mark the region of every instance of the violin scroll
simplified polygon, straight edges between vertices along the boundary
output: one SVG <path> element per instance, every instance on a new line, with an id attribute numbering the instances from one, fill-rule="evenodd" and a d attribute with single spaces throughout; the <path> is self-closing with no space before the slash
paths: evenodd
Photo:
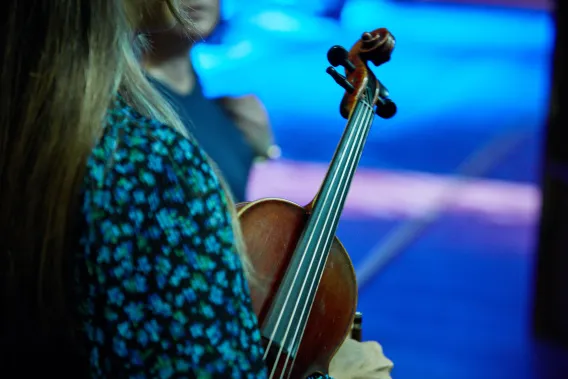
<path id="1" fill-rule="evenodd" d="M 363 34 L 360 40 L 356 42 L 349 52 L 341 46 L 334 46 L 329 49 L 327 56 L 329 62 L 333 67 L 328 67 L 327 72 L 346 92 L 341 102 L 340 113 L 345 118 L 349 118 L 358 100 L 363 100 L 371 106 L 376 107 L 375 111 L 378 116 L 384 118 L 392 118 L 396 113 L 396 104 L 389 98 L 388 90 L 375 76 L 369 67 L 368 62 L 379 66 L 389 61 L 395 46 L 395 39 L 387 29 L 381 28 Z M 341 75 L 334 67 L 342 66 L 345 71 L 345 76 Z"/>
<path id="2" fill-rule="evenodd" d="M 362 35 L 359 48 L 359 54 L 363 61 L 371 61 L 376 67 L 389 61 L 395 45 L 395 40 L 394 38 L 387 29 L 382 28 L 376 30 L 371 33 L 367 32 Z"/>

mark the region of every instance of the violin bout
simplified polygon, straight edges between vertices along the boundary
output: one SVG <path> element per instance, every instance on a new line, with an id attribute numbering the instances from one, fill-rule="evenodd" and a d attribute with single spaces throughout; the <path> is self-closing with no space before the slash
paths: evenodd
<path id="1" fill-rule="evenodd" d="M 350 335 L 357 303 L 357 288 L 354 268 L 349 256 L 340 241 L 335 237 L 308 319 L 307 325 L 292 367 L 283 364 L 286 358 L 279 357 L 275 362 L 277 354 L 271 352 L 266 359 L 269 369 L 275 366 L 277 370 L 291 371 L 291 379 L 302 379 L 314 373 L 326 374 L 332 358 L 345 339 Z M 272 302 L 274 295 L 278 289 L 309 216 L 305 208 L 286 200 L 274 199 L 265 199 L 238 205 L 238 214 L 247 250 L 255 270 L 256 280 L 250 284 L 254 311 L 258 317 L 260 328 L 263 333 L 263 323 Z M 271 336 L 262 334 L 266 344 Z M 274 375 L 273 378 L 280 378 L 282 375 Z M 288 356 L 288 363 L 294 358 Z M 283 379 L 289 377 L 282 374 Z"/>

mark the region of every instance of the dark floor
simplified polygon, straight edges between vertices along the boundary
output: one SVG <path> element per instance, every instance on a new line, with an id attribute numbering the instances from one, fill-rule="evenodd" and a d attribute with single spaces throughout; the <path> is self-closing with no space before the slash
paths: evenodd
<path id="1" fill-rule="evenodd" d="M 494 244 L 479 235 L 484 226 L 455 217 L 446 216 L 437 222 L 361 291 L 359 308 L 365 315 L 365 337 L 382 341 L 387 353 L 396 363 L 396 378 L 461 379 L 488 378 L 535 378 L 531 363 L 532 346 L 529 336 L 530 282 L 532 263 L 532 247 L 530 241 L 522 250 L 505 244 Z M 356 263 L 376 240 L 377 233 L 385 233 L 393 223 L 350 220 L 344 220 L 339 232 Z M 362 239 L 361 229 L 374 231 L 367 240 Z M 528 233 L 524 230 L 503 230 L 504 233 Z"/>

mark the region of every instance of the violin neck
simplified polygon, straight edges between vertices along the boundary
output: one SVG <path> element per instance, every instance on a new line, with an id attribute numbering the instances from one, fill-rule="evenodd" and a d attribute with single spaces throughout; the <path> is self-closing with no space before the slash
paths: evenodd
<path id="1" fill-rule="evenodd" d="M 312 204 L 312 213 L 309 224 L 319 217 L 328 221 L 314 226 L 316 233 L 328 236 L 331 241 L 335 235 L 337 228 L 353 178 L 359 164 L 368 135 L 374 119 L 374 110 L 366 100 L 359 100 L 349 120 L 320 189 Z"/>

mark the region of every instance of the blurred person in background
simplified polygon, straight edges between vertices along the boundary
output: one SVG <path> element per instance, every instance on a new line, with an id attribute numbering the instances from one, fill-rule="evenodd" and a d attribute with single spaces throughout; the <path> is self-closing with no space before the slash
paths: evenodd
<path id="1" fill-rule="evenodd" d="M 147 72 L 156 86 L 174 106 L 188 130 L 217 165 L 227 182 L 237 202 L 246 201 L 246 189 L 253 162 L 258 159 L 270 159 L 279 157 L 279 150 L 274 141 L 267 114 L 263 106 L 255 96 L 229 97 L 210 99 L 205 96 L 199 78 L 194 70 L 190 56 L 191 50 L 195 43 L 208 37 L 212 34 L 220 19 L 220 7 L 219 0 L 193 0 L 185 1 L 193 27 L 189 32 L 179 27 L 148 35 L 150 47 L 144 57 L 143 64 Z"/>

